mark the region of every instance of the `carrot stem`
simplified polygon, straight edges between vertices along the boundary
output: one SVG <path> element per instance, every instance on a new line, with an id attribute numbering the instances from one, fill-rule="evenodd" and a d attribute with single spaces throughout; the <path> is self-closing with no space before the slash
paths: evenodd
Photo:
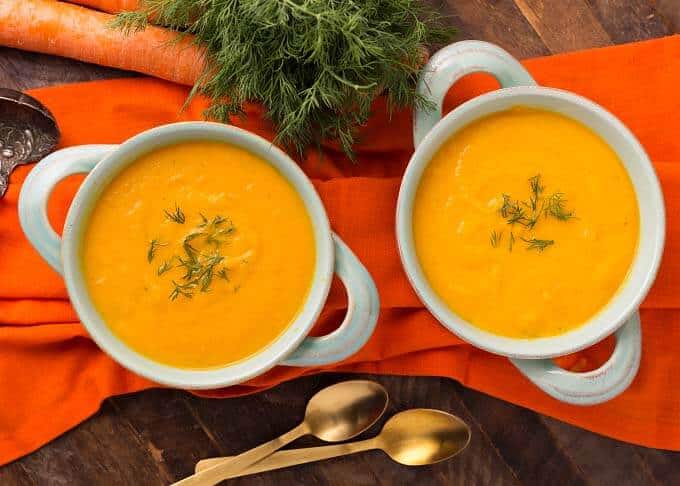
<path id="1" fill-rule="evenodd" d="M 25 50 L 61 56 L 88 62 L 142 73 L 186 85 L 194 85 L 204 68 L 204 52 L 193 43 L 193 38 L 189 35 L 176 42 L 177 32 L 164 28 L 149 26 L 143 31 L 128 35 L 109 27 L 110 22 L 114 19 L 113 15 L 66 3 L 52 0 L 1 0 L 0 8 L 0 45 Z"/>

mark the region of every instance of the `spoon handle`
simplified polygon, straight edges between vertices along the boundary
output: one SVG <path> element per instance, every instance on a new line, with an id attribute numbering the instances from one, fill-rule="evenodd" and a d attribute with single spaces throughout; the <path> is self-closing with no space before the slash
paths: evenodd
<path id="1" fill-rule="evenodd" d="M 293 429 L 279 437 L 231 458 L 228 460 L 224 460 L 173 484 L 173 486 L 211 486 L 238 473 L 268 456 L 287 444 L 309 433 L 308 425 L 304 422 Z"/>
<path id="2" fill-rule="evenodd" d="M 226 479 L 264 472 L 333 458 L 365 451 L 378 448 L 375 439 L 370 439 L 356 442 L 341 444 L 307 448 L 286 450 L 277 452 L 246 468 L 224 477 L 221 479 Z M 206 459 L 199 461 L 196 466 L 196 471 L 202 471 L 224 461 L 229 461 L 231 457 L 220 457 Z"/>

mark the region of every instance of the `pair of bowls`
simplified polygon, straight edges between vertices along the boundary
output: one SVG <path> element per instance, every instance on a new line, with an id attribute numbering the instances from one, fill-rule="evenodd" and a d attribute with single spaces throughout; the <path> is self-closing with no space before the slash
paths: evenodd
<path id="1" fill-rule="evenodd" d="M 572 93 L 538 86 L 526 70 L 503 49 L 480 41 L 464 41 L 448 46 L 435 54 L 424 68 L 417 90 L 440 108 L 432 112 L 415 111 L 414 138 L 416 148 L 404 176 L 397 205 L 397 238 L 402 262 L 409 279 L 423 303 L 445 327 L 473 345 L 511 359 L 515 366 L 540 388 L 559 400 L 579 404 L 594 404 L 613 398 L 628 386 L 637 372 L 641 351 L 640 325 L 637 310 L 653 282 L 661 259 L 665 234 L 665 212 L 659 183 L 647 155 L 632 133 L 615 117 L 596 104 Z M 48 263 L 64 277 L 71 301 L 87 330 L 100 347 L 127 368 L 157 382 L 188 389 L 215 388 L 239 383 L 262 373 L 276 365 L 313 366 L 340 361 L 358 351 L 373 334 L 380 307 L 376 286 L 366 269 L 346 245 L 332 232 L 325 210 L 309 179 L 287 155 L 262 138 L 234 127 L 205 122 L 168 124 L 137 135 L 120 145 L 92 145 L 67 148 L 48 156 L 34 168 L 24 183 L 19 202 L 20 223 L 29 240 Z M 316 268 L 309 296 L 297 318 L 279 338 L 250 358 L 218 369 L 202 370 L 180 369 L 157 363 L 135 352 L 111 332 L 88 298 L 80 263 L 84 230 L 91 211 L 104 188 L 122 169 L 148 151 L 187 140 L 214 140 L 240 146 L 274 165 L 299 193 L 313 222 L 316 244 Z M 641 240 L 630 273 L 619 292 L 601 312 L 580 327 L 562 335 L 535 339 L 514 339 L 488 333 L 461 319 L 441 301 L 424 277 L 416 256 L 412 231 L 412 205 L 424 169 L 443 143 L 461 128 L 482 117 L 520 104 L 554 111 L 576 120 L 600 135 L 619 156 L 632 181 L 639 204 Z M 483 71 L 496 77 L 503 88 L 476 98 L 442 117 L 441 106 L 446 92 L 462 75 Z M 612 334 L 616 333 L 617 343 L 612 357 L 599 369 L 585 373 L 572 373 L 557 367 L 550 358 L 578 351 Z M 47 221 L 46 206 L 50 192 L 61 179 L 73 173 L 89 173 L 71 205 L 61 240 Z M 325 304 L 334 272 L 348 289 L 348 312 L 341 326 L 329 335 L 315 338 L 307 336 Z"/>

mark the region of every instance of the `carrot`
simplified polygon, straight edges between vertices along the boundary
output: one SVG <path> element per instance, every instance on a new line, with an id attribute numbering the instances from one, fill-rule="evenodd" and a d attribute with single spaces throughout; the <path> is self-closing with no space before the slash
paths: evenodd
<path id="1" fill-rule="evenodd" d="M 26 50 L 62 56 L 93 63 L 142 73 L 187 85 L 194 85 L 203 69 L 204 59 L 202 51 L 192 43 L 192 38 L 188 36 L 175 43 L 176 32 L 166 29 L 148 26 L 145 30 L 128 36 L 107 26 L 115 16 L 53 0 L 0 0 L 0 45 Z"/>
<path id="2" fill-rule="evenodd" d="M 65 0 L 69 3 L 73 3 L 87 7 L 94 8 L 103 12 L 115 13 L 124 12 L 127 10 L 134 10 L 139 6 L 140 0 Z"/>
<path id="3" fill-rule="evenodd" d="M 139 6 L 140 0 L 65 0 L 68 2 L 97 9 L 105 12 L 114 13 L 136 9 Z"/>

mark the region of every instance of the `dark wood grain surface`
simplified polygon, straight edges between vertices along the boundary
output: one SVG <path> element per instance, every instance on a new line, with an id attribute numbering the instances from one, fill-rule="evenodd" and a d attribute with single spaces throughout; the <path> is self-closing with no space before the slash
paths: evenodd
<path id="1" fill-rule="evenodd" d="M 441 464 L 420 468 L 399 467 L 379 451 L 235 480 L 232 484 L 427 485 L 583 484 L 614 485 L 680 484 L 680 453 L 643 448 L 608 439 L 462 387 L 449 379 L 363 376 L 381 382 L 391 395 L 390 413 L 412 407 L 440 408 L 459 415 L 470 424 L 474 433 L 470 448 L 461 456 Z M 301 419 L 306 400 L 322 387 L 351 377 L 336 373 L 299 379 L 254 396 L 224 400 L 200 399 L 182 391 L 154 390 L 105 400 L 99 414 L 32 454 L 0 469 L 0 485 L 163 485 L 190 474 L 196 461 L 204 457 L 237 453 L 288 430 Z M 680 32 L 680 0 L 432 0 L 433 4 L 450 14 L 450 21 L 460 29 L 460 38 L 482 39 L 499 44 L 516 56 L 522 58 L 652 38 Z M 130 75 L 131 74 L 63 59 L 0 48 L 0 86 L 22 89 L 59 83 Z M 306 438 L 295 445 L 318 445 L 318 441 Z M 377 426 L 365 436 L 376 433 Z"/>

